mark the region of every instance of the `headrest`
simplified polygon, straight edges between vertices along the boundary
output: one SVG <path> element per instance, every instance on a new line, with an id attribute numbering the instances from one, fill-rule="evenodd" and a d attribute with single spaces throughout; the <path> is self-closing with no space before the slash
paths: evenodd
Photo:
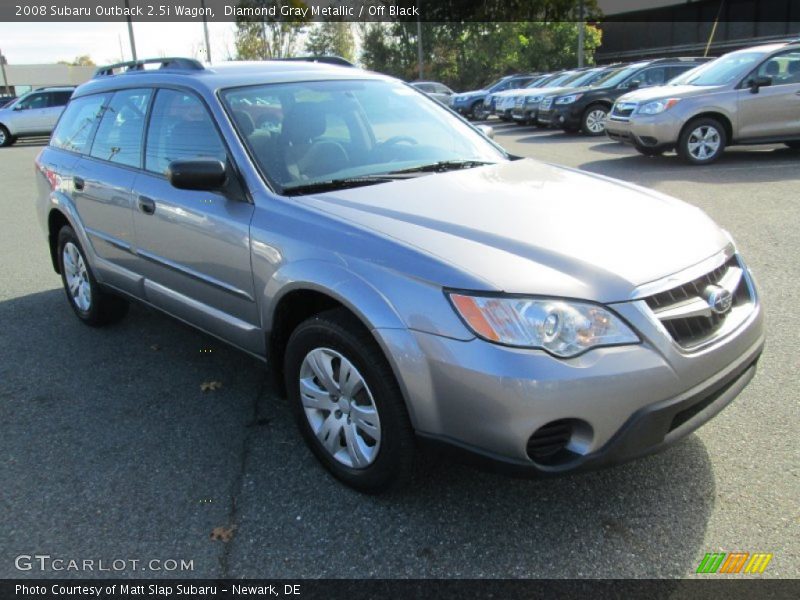
<path id="1" fill-rule="evenodd" d="M 770 76 L 777 76 L 780 71 L 780 67 L 777 61 L 773 59 L 768 62 L 766 66 L 766 74 Z"/>
<path id="2" fill-rule="evenodd" d="M 234 110 L 233 112 L 234 118 L 238 125 L 242 133 L 246 137 L 251 135 L 255 129 L 255 124 L 250 114 L 242 110 Z"/>
<path id="3" fill-rule="evenodd" d="M 308 142 L 322 135 L 326 129 L 326 124 L 325 115 L 319 108 L 317 103 L 296 103 L 284 118 L 282 123 L 281 136 L 285 142 L 295 144 Z"/>

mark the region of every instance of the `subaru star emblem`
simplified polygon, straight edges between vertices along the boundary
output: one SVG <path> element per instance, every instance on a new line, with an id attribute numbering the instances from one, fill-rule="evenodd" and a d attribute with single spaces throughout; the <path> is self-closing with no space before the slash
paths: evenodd
<path id="1" fill-rule="evenodd" d="M 706 288 L 704 296 L 709 306 L 713 312 L 720 315 L 725 313 L 731 308 L 733 300 L 731 292 L 724 288 L 715 285 L 711 285 Z"/>

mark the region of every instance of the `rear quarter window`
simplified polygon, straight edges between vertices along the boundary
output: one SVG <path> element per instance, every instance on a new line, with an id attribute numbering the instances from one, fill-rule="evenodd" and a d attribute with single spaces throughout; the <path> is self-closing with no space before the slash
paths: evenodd
<path id="1" fill-rule="evenodd" d="M 51 141 L 51 146 L 75 152 L 86 153 L 91 144 L 92 138 L 103 113 L 103 108 L 111 94 L 97 94 L 99 95 L 85 96 L 71 101 L 65 110 L 53 134 Z"/>

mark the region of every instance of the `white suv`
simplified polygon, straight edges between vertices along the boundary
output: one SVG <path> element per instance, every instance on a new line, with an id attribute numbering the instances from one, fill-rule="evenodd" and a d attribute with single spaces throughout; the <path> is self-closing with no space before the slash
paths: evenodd
<path id="1" fill-rule="evenodd" d="M 9 146 L 15 142 L 17 138 L 48 135 L 52 132 L 60 116 L 74 91 L 74 87 L 53 87 L 33 90 L 0 109 L 0 147 Z"/>

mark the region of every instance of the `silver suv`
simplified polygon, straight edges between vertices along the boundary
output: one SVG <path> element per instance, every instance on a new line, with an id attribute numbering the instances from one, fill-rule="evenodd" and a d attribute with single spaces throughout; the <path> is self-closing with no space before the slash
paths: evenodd
<path id="1" fill-rule="evenodd" d="M 518 471 L 553 474 L 615 463 L 662 449 L 699 427 L 732 401 L 753 377 L 764 341 L 762 310 L 753 280 L 731 238 L 698 209 L 659 193 L 602 177 L 510 156 L 458 115 L 403 82 L 353 68 L 301 62 L 231 63 L 208 68 L 188 59 L 159 59 L 153 71 L 142 62 L 108 67 L 76 91 L 50 142 L 36 160 L 39 217 L 71 308 L 89 326 L 107 325 L 123 317 L 131 298 L 160 309 L 264 361 L 284 387 L 302 433 L 314 454 L 339 480 L 371 493 L 408 478 L 419 440 L 444 444 Z"/>
<path id="2" fill-rule="evenodd" d="M 75 88 L 71 87 L 53 87 L 37 89 L 22 96 L 4 106 L 0 106 L 0 147 L 12 145 L 18 138 L 37 136 L 50 135 Z"/>
<path id="3" fill-rule="evenodd" d="M 688 164 L 709 164 L 721 156 L 726 146 L 737 144 L 758 144 L 782 142 L 794 149 L 800 149 L 800 41 L 754 47 L 732 52 L 676 78 L 666 86 L 635 91 L 620 97 L 614 106 L 606 124 L 607 135 L 613 139 L 634 145 L 644 155 L 658 155 L 673 147 Z"/>

